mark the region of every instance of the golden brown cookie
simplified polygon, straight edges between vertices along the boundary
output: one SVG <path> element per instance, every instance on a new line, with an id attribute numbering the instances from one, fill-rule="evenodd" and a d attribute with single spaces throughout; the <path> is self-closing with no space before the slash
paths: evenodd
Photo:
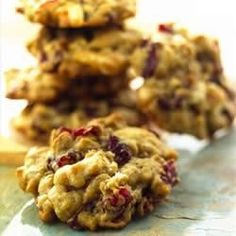
<path id="1" fill-rule="evenodd" d="M 152 133 L 144 129 L 128 126 L 117 115 L 91 121 L 85 126 L 75 129 L 68 129 L 64 128 L 56 130 L 52 133 L 49 147 L 30 150 L 26 157 L 24 166 L 17 169 L 17 175 L 20 186 L 24 191 L 34 195 L 40 218 L 46 223 L 58 219 L 75 229 L 83 229 L 96 230 L 100 228 L 123 228 L 136 216 L 142 216 L 154 210 L 155 206 L 169 195 L 172 188 L 178 181 L 175 165 L 177 153 L 162 142 Z"/>
<path id="2" fill-rule="evenodd" d="M 87 29 L 69 29 L 63 30 L 52 28 L 43 28 L 33 41 L 32 41 L 27 45 L 29 50 L 39 61 L 41 69 L 46 72 L 55 73 L 67 78 L 72 78 L 84 76 L 97 76 L 101 75 L 110 76 L 119 75 L 125 72 L 129 64 L 129 57 L 135 48 L 140 44 L 142 37 L 141 33 L 136 30 L 128 28 L 124 26 L 114 26 L 109 28 L 95 29 L 91 30 Z"/>
<path id="3" fill-rule="evenodd" d="M 33 103 L 37 102 L 46 103 L 54 101 L 59 99 L 62 97 L 72 97 L 76 99 L 81 98 L 87 97 L 98 98 L 113 95 L 121 91 L 123 89 L 127 89 L 128 85 L 128 80 L 126 75 L 121 75 L 113 77 L 103 76 L 94 76 L 79 78 L 75 78 L 72 80 L 63 77 L 53 73 L 48 73 L 44 72 L 37 68 L 31 67 L 32 68 L 21 69 L 23 70 L 15 69 L 11 69 L 5 73 L 6 89 L 6 97 L 13 99 L 25 99 Z"/>
<path id="4" fill-rule="evenodd" d="M 95 98 L 88 98 L 84 97 L 76 99 L 72 99 L 64 98 L 49 104 L 39 103 L 28 104 L 25 109 L 17 116 L 12 121 L 12 128 L 24 137 L 34 141 L 47 141 L 51 131 L 62 126 L 69 128 L 77 128 L 92 118 L 106 116 L 113 112 L 121 114 L 130 125 L 141 125 L 145 124 L 146 120 L 145 116 L 136 108 L 134 99 L 131 91 L 127 91 L 113 97 Z M 124 96 L 121 94 L 125 93 Z"/>
<path id="5" fill-rule="evenodd" d="M 136 0 L 20 0 L 20 5 L 17 10 L 19 12 L 25 15 L 30 21 L 40 23 L 44 25 L 60 28 L 75 28 L 101 26 L 117 23 L 120 23 L 124 20 L 135 15 L 136 9 Z"/>
<path id="6" fill-rule="evenodd" d="M 218 42 L 214 39 L 201 35 L 191 35 L 186 29 L 178 29 L 172 24 L 168 24 L 158 26 L 163 38 L 156 42 L 149 40 L 144 40 L 141 46 L 135 50 L 131 58 L 131 65 L 130 74 L 134 76 L 141 76 L 144 80 L 144 85 L 137 91 L 138 105 L 148 117 L 155 121 L 156 124 L 170 132 L 184 133 L 191 134 L 201 139 L 212 137 L 219 129 L 230 127 L 232 124 L 236 114 L 236 97 L 235 92 L 231 87 L 229 81 L 225 78 L 222 67 Z"/>

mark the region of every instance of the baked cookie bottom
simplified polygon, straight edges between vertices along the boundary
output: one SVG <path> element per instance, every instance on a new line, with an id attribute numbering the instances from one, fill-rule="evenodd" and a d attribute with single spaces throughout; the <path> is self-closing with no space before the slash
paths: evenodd
<path id="1" fill-rule="evenodd" d="M 101 0 L 97 1 L 91 0 L 80 1 L 72 0 L 46 0 L 40 1 L 20 0 L 21 5 L 17 9 L 17 11 L 25 15 L 30 21 L 40 23 L 44 25 L 60 28 L 77 28 L 86 27 L 103 26 L 116 23 L 120 23 L 124 20 L 135 15 L 136 11 L 136 0 Z"/>
<path id="2" fill-rule="evenodd" d="M 57 219 L 67 224 L 74 229 L 83 229 L 96 230 L 100 228 L 123 228 L 136 216 L 142 216 L 154 210 L 155 206 L 166 198 L 170 193 L 172 188 L 178 181 L 175 165 L 177 155 L 175 151 L 167 146 L 153 133 L 141 128 L 127 126 L 120 116 L 112 115 L 107 117 L 90 121 L 87 125 L 74 129 L 63 128 L 53 131 L 50 140 L 49 147 L 32 149 L 26 156 L 24 166 L 17 169 L 17 175 L 20 187 L 25 191 L 34 195 L 40 219 L 46 222 L 51 222 Z"/>

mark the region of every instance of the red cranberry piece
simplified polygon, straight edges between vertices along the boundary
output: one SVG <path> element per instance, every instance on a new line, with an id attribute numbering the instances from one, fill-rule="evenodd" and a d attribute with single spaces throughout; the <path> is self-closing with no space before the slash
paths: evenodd
<path id="1" fill-rule="evenodd" d="M 93 126 L 86 128 L 82 127 L 78 129 L 72 131 L 72 133 L 75 138 L 79 136 L 83 136 L 92 135 L 97 136 L 100 134 L 100 130 L 99 127 L 95 126 Z"/>
<path id="2" fill-rule="evenodd" d="M 113 207 L 118 207 L 127 206 L 133 199 L 133 198 L 130 192 L 127 188 L 123 187 L 120 187 L 119 190 L 110 196 L 108 197 L 109 205 L 111 205 Z"/>
<path id="3" fill-rule="evenodd" d="M 64 155 L 57 159 L 57 161 L 56 161 L 59 168 L 66 165 L 70 165 L 76 163 L 77 161 L 76 154 L 72 152 L 67 153 L 69 154 Z"/>
<path id="4" fill-rule="evenodd" d="M 161 178 L 163 182 L 172 186 L 176 185 L 178 181 L 178 177 L 177 174 L 175 164 L 173 160 L 171 160 L 167 162 L 163 167 L 164 173 L 162 173 Z"/>
<path id="5" fill-rule="evenodd" d="M 158 106 L 163 110 L 167 111 L 171 110 L 171 106 L 170 101 L 166 98 L 162 98 L 161 96 L 158 100 Z"/>
<path id="6" fill-rule="evenodd" d="M 120 165 L 122 165 L 128 162 L 131 158 L 131 152 L 129 148 L 126 144 L 120 143 L 118 137 L 114 136 L 111 136 L 108 141 L 108 150 L 109 150 L 115 154 L 115 161 Z"/>
<path id="7" fill-rule="evenodd" d="M 154 75 L 155 69 L 157 65 L 157 59 L 156 50 L 157 48 L 155 43 L 150 43 L 152 44 L 149 44 L 148 52 L 148 56 L 144 67 L 143 72 L 142 74 L 144 78 L 146 78 L 150 77 Z"/>
<path id="8" fill-rule="evenodd" d="M 153 198 L 151 197 L 144 197 L 143 202 L 144 202 L 143 205 L 143 213 L 145 214 L 151 212 L 153 210 L 154 206 L 155 203 Z"/>
<path id="9" fill-rule="evenodd" d="M 130 192 L 127 188 L 123 187 L 122 186 L 119 190 L 119 194 L 125 198 L 126 205 L 127 204 L 129 204 L 132 200 L 133 198 Z"/>
<path id="10" fill-rule="evenodd" d="M 111 206 L 116 207 L 118 204 L 118 199 L 116 195 L 112 195 L 109 199 Z"/>
<path id="11" fill-rule="evenodd" d="M 119 144 L 119 140 L 118 137 L 114 136 L 111 136 L 108 141 L 108 149 L 110 150 L 114 150 L 117 146 Z"/>
<path id="12" fill-rule="evenodd" d="M 171 24 L 160 24 L 158 27 L 158 31 L 164 33 L 169 33 L 170 34 L 174 33 L 173 28 Z"/>
<path id="13" fill-rule="evenodd" d="M 69 133 L 75 138 L 79 136 L 84 136 L 91 135 L 98 136 L 100 132 L 100 130 L 98 126 L 92 126 L 87 128 L 83 127 L 76 129 L 73 130 L 65 127 L 61 127 L 59 130 L 60 134 L 62 132 L 67 132 Z"/>

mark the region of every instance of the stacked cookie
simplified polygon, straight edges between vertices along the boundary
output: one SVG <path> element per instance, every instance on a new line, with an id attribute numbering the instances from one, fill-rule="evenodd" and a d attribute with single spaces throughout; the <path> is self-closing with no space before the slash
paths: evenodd
<path id="1" fill-rule="evenodd" d="M 13 99 L 26 99 L 29 103 L 19 116 L 13 120 L 13 127 L 28 138 L 36 140 L 47 140 L 52 129 L 64 126 L 75 128 L 85 123 L 91 118 L 105 116 L 114 111 L 119 110 L 128 120 L 128 124 L 139 125 L 145 121 L 144 114 L 158 126 L 170 132 L 185 133 L 193 135 L 201 139 L 210 138 L 220 129 L 229 127 L 233 122 L 236 112 L 235 92 L 231 88 L 223 72 L 218 42 L 214 39 L 200 35 L 192 35 L 187 31 L 172 24 L 163 24 L 159 26 L 158 38 L 162 37 L 163 40 L 145 39 L 141 32 L 130 28 L 124 24 L 124 20 L 135 15 L 135 0 L 121 1 L 116 0 L 84 1 L 65 0 L 39 1 L 21 0 L 21 7 L 17 9 L 31 21 L 44 24 L 37 36 L 26 46 L 30 53 L 37 58 L 39 66 L 32 68 L 28 68 L 24 70 L 11 70 L 6 73 L 7 91 L 7 97 Z M 130 80 L 140 76 L 145 79 L 145 83 L 135 94 L 129 88 Z"/>
<path id="2" fill-rule="evenodd" d="M 132 99 L 124 104 L 121 98 L 123 91 L 128 90 L 128 79 L 126 73 L 129 62 L 129 57 L 142 40 L 141 32 L 125 27 L 123 20 L 135 15 L 135 0 L 121 1 L 114 0 L 110 1 L 103 0 L 99 1 L 28 1 L 22 0 L 18 11 L 25 15 L 30 21 L 43 24 L 39 33 L 27 46 L 30 53 L 37 58 L 39 66 L 32 68 L 28 68 L 21 70 L 14 69 L 6 72 L 7 97 L 13 99 L 27 99 L 28 105 L 21 114 L 13 120 L 13 127 L 28 138 L 36 140 L 47 140 L 52 129 L 64 126 L 71 128 L 75 128 L 86 122 L 89 118 L 104 116 L 115 110 L 121 110 L 132 123 L 139 123 L 139 118 L 136 113 Z"/>
<path id="3" fill-rule="evenodd" d="M 236 113 L 236 101 L 235 86 L 231 86 L 224 74 L 220 56 L 220 51 L 218 41 L 212 38 L 201 35 L 192 35 L 188 31 L 173 24 L 161 24 L 158 29 L 157 40 L 148 40 L 144 41 L 142 47 L 136 48 L 132 56 L 131 61 L 132 68 L 130 71 L 133 77 L 141 75 L 145 80 L 144 84 L 138 91 L 137 95 L 139 108 L 151 119 L 162 128 L 171 132 L 191 134 L 201 139 L 211 138 L 217 131 L 232 126 Z"/>

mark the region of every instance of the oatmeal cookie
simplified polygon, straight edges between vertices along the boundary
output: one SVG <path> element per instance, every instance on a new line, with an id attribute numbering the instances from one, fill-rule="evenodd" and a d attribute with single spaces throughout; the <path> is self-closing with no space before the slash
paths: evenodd
<path id="1" fill-rule="evenodd" d="M 12 99 L 26 99 L 30 102 L 45 102 L 53 100 L 59 96 L 57 95 L 64 92 L 68 86 L 69 81 L 62 78 L 53 74 L 46 73 L 42 73 L 41 71 L 36 68 L 29 68 L 21 70 L 17 69 L 12 69 L 5 72 L 6 92 L 6 97 Z"/>
<path id="2" fill-rule="evenodd" d="M 191 134 L 201 139 L 212 137 L 218 129 L 229 127 L 233 122 L 236 110 L 235 99 L 235 91 L 232 90 L 228 81 L 224 75 L 221 63 L 219 46 L 216 40 L 200 35 L 191 35 L 186 29 L 179 29 L 170 24 L 160 25 L 159 29 L 164 36 L 164 39 L 154 42 L 150 40 L 144 40 L 140 48 L 137 48 L 131 58 L 131 66 L 130 73 L 134 76 L 142 76 L 144 79 L 144 84 L 138 91 L 138 104 L 143 111 L 161 127 L 171 132 L 186 133 Z"/>
<path id="3" fill-rule="evenodd" d="M 133 54 L 130 59 L 131 65 L 130 73 L 134 76 L 141 76 L 145 78 L 149 78 L 153 77 L 158 78 L 181 75 L 184 73 L 194 73 L 202 79 L 211 80 L 213 77 L 220 76 L 223 72 L 220 55 L 220 50 L 218 41 L 216 39 L 202 35 L 193 35 L 185 29 L 181 28 L 177 28 L 174 24 L 159 25 L 160 34 L 158 34 L 155 40 L 147 39 L 143 40 L 139 47 L 135 49 Z"/>
<path id="4" fill-rule="evenodd" d="M 96 29 L 92 31 L 88 29 L 69 29 L 63 30 L 52 28 L 43 28 L 37 36 L 28 44 L 28 48 L 31 53 L 38 58 L 42 70 L 47 72 L 56 73 L 64 77 L 70 78 L 74 78 L 78 76 L 97 76 L 101 75 L 112 76 L 121 74 L 126 70 L 129 63 L 129 55 L 133 52 L 134 48 L 140 44 L 142 36 L 141 33 L 136 30 L 128 28 L 124 26 L 115 26 L 110 28 Z"/>
<path id="5" fill-rule="evenodd" d="M 178 181 L 175 163 L 177 156 L 176 152 L 164 144 L 152 133 L 144 129 L 128 126 L 118 116 L 114 115 L 89 122 L 86 126 L 74 129 L 61 128 L 52 132 L 49 147 L 30 150 L 26 156 L 24 165 L 16 170 L 20 186 L 24 191 L 34 195 L 40 219 L 46 223 L 58 219 L 74 229 L 83 229 L 96 230 L 100 228 L 111 228 L 115 229 L 125 227 L 134 216 L 142 216 L 154 210 L 154 207 L 169 195 L 172 188 Z"/>
<path id="6" fill-rule="evenodd" d="M 62 100 L 47 104 L 39 103 L 30 104 L 17 116 L 13 119 L 12 124 L 13 129 L 23 136 L 31 140 L 44 142 L 48 140 L 49 135 L 52 130 L 61 126 L 71 128 L 75 128 L 80 126 L 92 118 L 106 116 L 112 112 L 120 113 L 130 125 L 143 125 L 146 121 L 145 117 L 136 107 L 133 100 L 131 103 L 129 96 L 125 96 L 127 100 L 121 100 L 120 95 L 118 96 L 100 99 L 87 99 L 85 98 L 69 100 Z M 129 90 L 125 93 L 128 94 Z"/>
<path id="7" fill-rule="evenodd" d="M 44 25 L 60 28 L 75 28 L 88 27 L 101 26 L 120 23 L 124 20 L 135 15 L 136 9 L 136 0 L 32 0 L 20 0 L 20 5 L 17 9 L 17 11 L 25 15 L 30 21 L 40 23 Z"/>
<path id="8" fill-rule="evenodd" d="M 202 81 L 190 75 L 183 77 L 173 77 L 156 80 L 157 79 L 150 79 L 146 81 L 143 87 L 138 90 L 138 104 L 143 111 L 162 128 L 170 132 L 185 133 L 193 135 L 200 139 L 211 138 L 219 129 L 230 127 L 232 124 L 236 114 L 236 106 L 235 93 L 225 84 L 219 85 L 210 81 Z"/>
<path id="9" fill-rule="evenodd" d="M 48 104 L 40 103 L 31 104 L 27 105 L 25 109 L 17 116 L 12 120 L 12 125 L 13 129 L 27 138 L 34 141 L 40 141 L 44 142 L 48 140 L 48 136 L 53 129 L 63 126 L 70 128 L 74 128 L 78 127 L 87 122 L 90 117 L 103 116 L 108 114 L 108 105 L 104 102 L 95 102 L 85 101 L 76 103 L 71 101 L 59 101 L 52 103 Z"/>
<path id="10" fill-rule="evenodd" d="M 5 73 L 6 89 L 6 97 L 13 99 L 25 99 L 32 103 L 39 102 L 43 103 L 55 101 L 56 100 L 63 96 L 77 98 L 86 97 L 91 97 L 96 98 L 113 95 L 123 89 L 126 89 L 128 86 L 128 80 L 126 75 L 120 75 L 115 77 L 101 76 L 85 77 L 71 80 L 52 73 L 47 73 L 42 71 L 37 68 L 32 67 L 20 70 L 14 69 L 9 70 Z"/>

